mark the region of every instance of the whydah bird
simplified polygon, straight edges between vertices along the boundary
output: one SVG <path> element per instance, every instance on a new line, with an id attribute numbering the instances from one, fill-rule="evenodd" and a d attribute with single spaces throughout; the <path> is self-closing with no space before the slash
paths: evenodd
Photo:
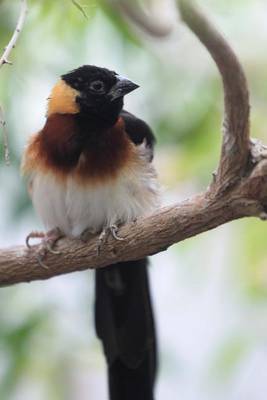
<path id="1" fill-rule="evenodd" d="M 118 230 L 121 225 L 153 211 L 158 204 L 158 187 L 155 170 L 152 164 L 154 137 L 148 125 L 123 109 L 123 100 L 125 95 L 138 88 L 138 85 L 108 69 L 89 65 L 85 65 L 61 76 L 53 89 L 48 102 L 47 117 L 44 127 L 36 134 L 31 137 L 24 153 L 22 168 L 23 174 L 28 177 L 29 189 L 33 204 L 45 227 L 47 233 L 33 232 L 27 236 L 27 243 L 30 248 L 29 239 L 38 237 L 42 239 L 42 247 L 38 255 L 39 266 L 46 267 L 45 258 L 47 252 L 56 252 L 53 248 L 56 241 L 63 236 L 85 239 L 92 234 L 99 234 L 98 253 L 104 245 L 107 235 L 111 234 L 116 240 L 124 240 L 119 235 Z M 156 369 L 156 343 L 154 322 L 149 287 L 147 268 L 147 259 L 120 263 L 96 270 L 95 297 L 95 316 L 96 332 L 102 343 L 108 367 L 109 394 L 111 400 L 152 400 Z"/>

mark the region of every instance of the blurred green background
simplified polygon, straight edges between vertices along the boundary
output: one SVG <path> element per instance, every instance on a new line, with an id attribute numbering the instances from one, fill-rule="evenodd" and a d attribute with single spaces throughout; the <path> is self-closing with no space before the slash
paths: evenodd
<path id="1" fill-rule="evenodd" d="M 23 243 L 28 232 L 42 227 L 35 215 L 18 170 L 23 148 L 30 134 L 40 129 L 44 122 L 47 97 L 58 76 L 82 64 L 94 64 L 111 68 L 139 83 L 141 88 L 126 99 L 126 109 L 145 119 L 153 128 L 158 140 L 155 162 L 163 189 L 163 204 L 170 204 L 205 189 L 218 162 L 223 98 L 220 80 L 213 62 L 197 40 L 179 21 L 172 0 L 149 0 L 141 2 L 156 23 L 173 26 L 172 34 L 165 38 L 152 38 L 118 12 L 109 0 L 79 0 L 88 18 L 69 0 L 31 0 L 25 27 L 11 58 L 15 65 L 0 70 L 0 103 L 4 106 L 10 142 L 12 165 L 6 167 L 1 156 L 0 173 L 0 247 Z M 266 224 L 256 219 L 247 219 L 234 222 L 174 246 L 169 251 L 152 257 L 150 272 L 160 343 L 160 364 L 156 392 L 156 400 L 261 400 L 266 399 L 267 387 L 267 269 Z M 93 271 L 0 289 L 0 400 L 64 400 L 107 399 L 105 369 L 101 348 L 95 336 L 92 317 L 93 297 Z M 267 34 L 267 4 L 265 0 L 199 0 L 206 12 L 220 28 L 240 56 L 248 77 L 251 93 L 252 115 L 252 135 L 266 142 L 267 76 L 266 60 Z M 20 4 L 15 0 L 0 1 L 0 49 L 6 45 L 15 26 Z"/>

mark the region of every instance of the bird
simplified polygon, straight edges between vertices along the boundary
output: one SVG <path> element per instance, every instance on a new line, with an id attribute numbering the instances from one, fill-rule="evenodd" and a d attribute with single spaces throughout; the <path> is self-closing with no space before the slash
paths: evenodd
<path id="1" fill-rule="evenodd" d="M 27 245 L 31 249 L 30 240 L 34 238 L 41 238 L 41 249 L 38 254 L 38 261 L 41 267 L 48 268 L 45 258 L 49 252 L 60 254 L 54 247 L 57 240 L 63 236 L 85 240 L 92 235 L 98 235 L 99 239 L 96 251 L 100 252 L 108 235 L 112 235 L 116 240 L 125 240 L 119 234 L 119 230 L 122 225 L 152 212 L 159 206 L 159 186 L 156 171 L 153 164 L 154 135 L 149 125 L 124 109 L 124 96 L 139 88 L 137 84 L 109 69 L 92 65 L 84 65 L 62 75 L 54 86 L 48 99 L 46 119 L 42 129 L 30 137 L 23 154 L 21 167 L 22 173 L 28 180 L 28 189 L 34 208 L 45 228 L 44 232 L 32 231 L 26 238 Z M 109 395 L 111 400 L 153 400 L 155 379 L 157 368 L 157 348 L 154 316 L 149 285 L 147 259 L 143 259 L 115 264 L 95 270 L 95 303 L 94 307 L 96 332 L 102 344 L 107 364 Z"/>

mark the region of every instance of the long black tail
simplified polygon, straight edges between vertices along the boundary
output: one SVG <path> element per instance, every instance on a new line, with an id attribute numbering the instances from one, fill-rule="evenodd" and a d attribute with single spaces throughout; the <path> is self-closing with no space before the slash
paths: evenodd
<path id="1" fill-rule="evenodd" d="M 147 259 L 142 260 L 116 264 L 96 271 L 96 292 L 95 315 L 96 331 L 98 336 L 102 341 L 108 367 L 108 373 L 110 400 L 154 400 L 153 390 L 156 372 L 156 342 L 154 321 L 149 289 L 147 269 Z"/>

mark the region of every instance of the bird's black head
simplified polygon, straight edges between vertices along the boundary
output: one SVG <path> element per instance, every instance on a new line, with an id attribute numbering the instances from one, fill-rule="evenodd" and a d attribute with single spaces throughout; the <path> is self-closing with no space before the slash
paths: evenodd
<path id="1" fill-rule="evenodd" d="M 79 113 L 81 117 L 89 120 L 94 125 L 112 126 L 117 120 L 120 112 L 123 106 L 123 97 L 127 94 L 136 89 L 138 85 L 110 70 L 90 65 L 85 65 L 61 76 L 62 80 L 69 86 L 78 92 L 75 100 L 79 108 Z"/>

